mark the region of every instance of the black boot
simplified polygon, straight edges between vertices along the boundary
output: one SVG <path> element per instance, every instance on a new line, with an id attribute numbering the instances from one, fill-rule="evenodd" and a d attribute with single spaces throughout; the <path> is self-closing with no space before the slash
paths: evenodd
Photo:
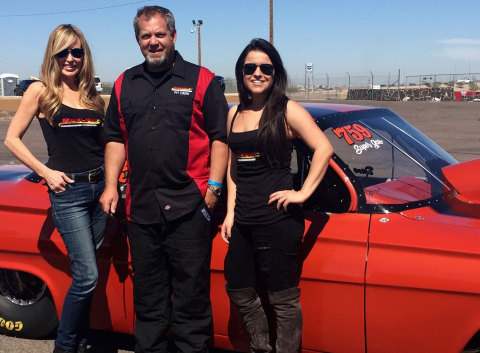
<path id="1" fill-rule="evenodd" d="M 87 343 L 79 343 L 78 347 L 77 348 L 76 353 L 87 353 L 88 351 L 88 347 Z"/>
<path id="2" fill-rule="evenodd" d="M 266 353 L 271 352 L 272 349 L 269 343 L 269 334 L 268 323 L 260 300 L 254 288 L 245 288 L 241 289 L 227 289 L 227 293 L 231 301 L 237 308 L 243 320 L 243 322 L 250 339 L 250 348 L 252 353 Z"/>
<path id="3" fill-rule="evenodd" d="M 269 300 L 275 314 L 276 330 L 277 335 L 276 344 L 276 353 L 294 353 L 298 351 L 301 342 L 302 332 L 302 312 L 299 300 L 300 294 L 300 289 L 296 287 L 276 292 L 269 292 Z"/>
<path id="4" fill-rule="evenodd" d="M 54 353 L 73 353 L 73 351 L 69 351 L 63 350 L 55 346 L 53 352 Z"/>

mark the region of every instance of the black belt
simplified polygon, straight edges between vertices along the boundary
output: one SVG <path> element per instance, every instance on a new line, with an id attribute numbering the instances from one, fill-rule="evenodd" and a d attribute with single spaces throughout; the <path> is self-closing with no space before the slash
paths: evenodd
<path id="1" fill-rule="evenodd" d="M 87 173 L 83 173 L 77 174 L 75 173 L 71 174 L 67 174 L 68 176 L 76 182 L 87 182 L 91 184 L 95 184 L 103 180 L 104 178 L 104 174 L 103 169 L 98 169 Z"/>

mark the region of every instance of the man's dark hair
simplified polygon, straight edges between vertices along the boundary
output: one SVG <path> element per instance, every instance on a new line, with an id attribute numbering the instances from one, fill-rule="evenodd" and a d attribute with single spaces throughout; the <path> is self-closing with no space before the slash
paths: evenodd
<path id="1" fill-rule="evenodd" d="M 139 24 L 138 24 L 140 16 L 146 16 L 148 20 L 155 15 L 158 14 L 162 16 L 165 19 L 167 28 L 173 37 L 175 30 L 175 20 L 173 15 L 171 11 L 163 7 L 157 6 L 146 6 L 139 9 L 138 10 L 133 22 L 135 34 L 136 39 L 138 40 L 139 30 Z"/>

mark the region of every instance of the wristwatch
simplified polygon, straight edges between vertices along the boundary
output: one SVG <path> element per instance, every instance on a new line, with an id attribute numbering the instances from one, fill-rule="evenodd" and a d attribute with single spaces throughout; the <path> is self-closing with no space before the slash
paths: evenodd
<path id="1" fill-rule="evenodd" d="M 216 197 L 220 197 L 222 190 L 222 188 L 218 186 L 210 184 L 208 184 L 208 188 Z"/>

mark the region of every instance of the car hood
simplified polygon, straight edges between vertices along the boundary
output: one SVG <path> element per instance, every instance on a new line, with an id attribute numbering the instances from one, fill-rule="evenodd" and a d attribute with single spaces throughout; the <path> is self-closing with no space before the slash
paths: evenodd
<path id="1" fill-rule="evenodd" d="M 44 213 L 50 208 L 50 204 L 47 191 L 47 187 L 43 184 L 43 180 L 30 170 L 24 166 L 12 165 L 4 165 L 0 167 L 0 195 L 3 195 L 0 199 L 0 209 L 15 211 Z"/>

